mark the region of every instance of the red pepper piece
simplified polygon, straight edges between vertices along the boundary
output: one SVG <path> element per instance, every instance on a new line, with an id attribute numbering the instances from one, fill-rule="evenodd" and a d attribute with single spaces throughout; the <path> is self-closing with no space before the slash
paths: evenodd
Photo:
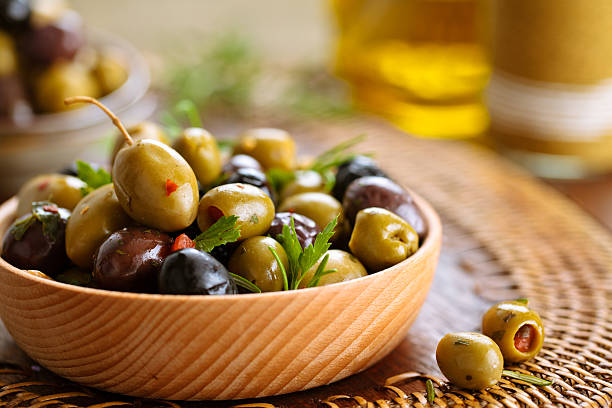
<path id="1" fill-rule="evenodd" d="M 531 348 L 534 340 L 536 336 L 536 331 L 534 327 L 530 325 L 524 325 L 518 330 L 514 337 L 514 342 L 515 348 L 519 351 L 523 353 L 527 353 Z"/>
<path id="2" fill-rule="evenodd" d="M 58 207 L 54 205 L 46 205 L 41 208 L 44 210 L 44 211 L 56 214 L 58 213 Z"/>
<path id="3" fill-rule="evenodd" d="M 181 234 L 175 239 L 173 244 L 171 248 L 171 252 L 179 251 L 179 250 L 187 248 L 194 248 L 195 246 L 195 242 L 189 238 L 186 234 Z"/>
<path id="4" fill-rule="evenodd" d="M 167 178 L 166 183 L 166 196 L 169 196 L 178 189 L 178 185 L 171 180 Z"/>

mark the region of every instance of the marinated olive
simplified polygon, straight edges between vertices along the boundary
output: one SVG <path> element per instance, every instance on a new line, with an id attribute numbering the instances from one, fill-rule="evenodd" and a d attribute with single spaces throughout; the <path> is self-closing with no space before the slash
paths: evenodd
<path id="1" fill-rule="evenodd" d="M 260 288 L 262 292 L 282 291 L 283 287 L 283 277 L 280 266 L 269 248 L 273 248 L 277 253 L 286 271 L 289 267 L 288 260 L 286 253 L 280 243 L 270 237 L 256 236 L 247 239 L 240 244 L 231 257 L 228 264 L 228 269 L 233 273 L 239 275 L 253 283 Z"/>
<path id="2" fill-rule="evenodd" d="M 169 144 L 169 141 L 165 133 L 161 127 L 155 123 L 148 121 L 144 121 L 128 129 L 128 132 L 134 141 L 145 139 L 149 139 L 156 140 L 165 144 Z M 119 133 L 116 138 L 111 156 L 111 165 L 113 164 L 116 156 L 120 149 L 126 146 L 124 134 Z"/>
<path id="3" fill-rule="evenodd" d="M 123 210 L 117 199 L 112 183 L 92 191 L 78 203 L 68 221 L 66 229 L 66 251 L 70 259 L 78 266 L 88 269 L 93 266 L 95 252 L 103 241 L 112 233 L 134 223 Z"/>
<path id="4" fill-rule="evenodd" d="M 270 227 L 275 211 L 273 202 L 267 194 L 260 189 L 251 185 L 238 183 L 219 186 L 208 191 L 201 199 L 198 212 L 198 225 L 203 232 L 207 229 L 222 216 L 238 216 L 237 225 L 240 229 L 240 240 L 266 233 Z"/>
<path id="5" fill-rule="evenodd" d="M 218 178 L 221 173 L 221 158 L 217 143 L 213 136 L 207 131 L 201 128 L 189 128 L 184 130 L 174 143 L 173 147 L 189 164 L 193 170 L 199 182 L 204 186 L 208 185 Z"/>
<path id="6" fill-rule="evenodd" d="M 338 240 L 344 232 L 344 218 L 342 206 L 334 197 L 323 193 L 312 192 L 310 193 L 303 193 L 292 196 L 283 201 L 279 207 L 279 211 L 294 212 L 305 216 L 313 220 L 321 230 L 330 222 L 338 216 L 338 221 L 332 241 Z"/>
<path id="7" fill-rule="evenodd" d="M 440 340 L 436 352 L 436 359 L 441 372 L 454 384 L 463 388 L 478 390 L 493 386 L 501 379 L 504 361 L 498 346 L 493 340 L 482 334 L 465 332 L 463 333 L 449 333 Z"/>
<path id="8" fill-rule="evenodd" d="M 276 168 L 287 170 L 294 170 L 296 162 L 296 146 L 290 134 L 284 130 L 271 128 L 257 128 L 248 130 L 242 134 L 234 151 L 235 155 L 240 153 L 249 155 L 255 158 L 265 169 Z"/>
<path id="9" fill-rule="evenodd" d="M 55 280 L 61 282 L 78 286 L 87 287 L 95 287 L 92 280 L 92 275 L 91 271 L 83 269 L 76 267 L 63 271 L 56 276 L 55 275 Z"/>
<path id="10" fill-rule="evenodd" d="M 362 210 L 358 213 L 355 225 L 349 243 L 349 247 L 355 256 L 372 271 L 378 271 L 394 265 L 411 256 L 418 248 L 418 235 L 406 221 L 385 209 L 373 207 Z"/>
<path id="11" fill-rule="evenodd" d="M 14 45 L 11 39 L 8 35 L 1 31 L 0 32 L 0 77 L 3 77 L 15 74 L 17 70 L 17 57 L 15 51 Z"/>
<path id="12" fill-rule="evenodd" d="M 100 95 L 100 89 L 95 79 L 88 69 L 77 63 L 67 62 L 62 60 L 55 63 L 48 68 L 36 79 L 34 89 L 34 94 L 37 107 L 41 110 L 47 112 L 57 112 L 72 109 L 64 104 L 64 99 L 71 96 L 80 94 L 89 95 L 96 97 Z"/>
<path id="13" fill-rule="evenodd" d="M 227 174 L 231 174 L 239 169 L 248 168 L 263 171 L 263 169 L 258 161 L 252 157 L 244 154 L 239 154 L 229 158 L 229 159 L 225 164 L 222 169 L 223 173 Z"/>
<path id="14" fill-rule="evenodd" d="M 129 227 L 113 233 L 101 244 L 96 255 L 93 274 L 94 281 L 99 288 L 122 291 L 155 292 L 157 285 L 157 276 L 163 262 L 170 253 L 171 241 L 170 236 L 155 230 L 148 229 L 141 227 Z"/>
<path id="15" fill-rule="evenodd" d="M 210 253 L 212 256 L 224 265 L 227 265 L 233 253 L 240 243 L 238 242 L 232 242 L 214 247 Z"/>
<path id="16" fill-rule="evenodd" d="M 108 48 L 99 52 L 93 71 L 103 94 L 105 95 L 119 88 L 125 81 L 127 79 L 128 73 L 126 68 L 127 64 L 121 54 L 112 49 Z"/>
<path id="17" fill-rule="evenodd" d="M 32 202 L 49 201 L 54 203 L 58 206 L 72 211 L 83 197 L 82 189 L 88 186 L 81 180 L 72 176 L 57 174 L 46 174 L 34 177 L 24 184 L 17 194 L 19 202 L 17 210 L 17 216 L 21 216 L 30 212 L 32 208 Z"/>
<path id="18" fill-rule="evenodd" d="M 522 301 L 507 301 L 499 303 L 488 310 L 483 317 L 482 326 L 482 333 L 492 338 L 498 345 L 506 361 L 515 363 L 525 361 L 530 359 L 537 355 L 543 345 L 544 335 L 544 330 L 542 322 L 538 314 L 527 306 L 527 303 Z"/>
<path id="19" fill-rule="evenodd" d="M 416 231 L 420 239 L 423 240 L 426 233 L 426 226 L 410 194 L 397 184 L 389 179 L 382 177 L 363 177 L 354 181 L 348 188 L 345 194 L 343 205 L 346 217 L 353 224 L 357 213 L 364 208 L 374 207 L 378 207 L 386 209 L 396 214 L 408 222 L 412 228 Z"/>
<path id="20" fill-rule="evenodd" d="M 291 196 L 302 193 L 309 192 L 325 192 L 325 182 L 320 174 L 315 171 L 307 170 L 305 171 L 299 171 L 295 172 L 295 179 L 287 184 L 282 190 L 280 196 L 281 201 Z"/>
<path id="21" fill-rule="evenodd" d="M 195 249 L 183 249 L 168 256 L 162 265 L 158 278 L 158 286 L 160 293 L 171 294 L 202 295 L 214 295 L 237 294 L 237 289 L 235 283 L 224 266 L 209 254 Z"/>
<path id="22" fill-rule="evenodd" d="M 267 235 L 274 237 L 282 233 L 283 225 L 291 226 L 291 219 L 293 219 L 295 231 L 302 248 L 306 248 L 309 244 L 314 244 L 316 237 L 321 231 L 321 230 L 314 221 L 307 217 L 300 214 L 288 212 L 277 212 L 273 220 Z"/>
<path id="23" fill-rule="evenodd" d="M 337 271 L 322 276 L 316 286 L 322 286 L 356 279 L 367 275 L 366 269 L 356 257 L 345 251 L 333 249 L 326 252 L 329 257 L 324 270 L 330 270 L 334 269 Z M 299 286 L 301 288 L 308 287 L 317 269 L 325 256 L 325 254 L 305 275 Z"/>
<path id="24" fill-rule="evenodd" d="M 275 199 L 272 189 L 268 180 L 265 174 L 261 171 L 254 169 L 245 168 L 241 168 L 232 173 L 228 178 L 223 184 L 232 184 L 239 183 L 252 185 L 259 188 L 263 191 L 273 200 Z"/>
<path id="25" fill-rule="evenodd" d="M 5 234 L 2 247 L 2 257 L 8 262 L 17 268 L 38 270 L 52 277 L 63 269 L 68 263 L 65 247 L 65 238 L 66 224 L 71 212 L 50 203 L 35 203 L 32 213 L 23 216 L 16 220 Z"/>
<path id="26" fill-rule="evenodd" d="M 362 177 L 373 176 L 388 177 L 378 166 L 374 160 L 366 156 L 356 156 L 351 160 L 340 165 L 337 170 L 336 179 L 333 190 L 333 194 L 339 201 L 343 201 L 345 192 L 349 185 L 355 180 Z"/>
<path id="27" fill-rule="evenodd" d="M 65 60 L 71 60 L 75 55 L 79 49 L 85 42 L 84 27 L 83 22 L 79 14 L 71 10 L 67 10 L 56 20 L 40 26 L 35 26 L 21 37 L 20 46 L 20 50 L 30 61 L 40 64 L 49 64 L 60 59 Z"/>

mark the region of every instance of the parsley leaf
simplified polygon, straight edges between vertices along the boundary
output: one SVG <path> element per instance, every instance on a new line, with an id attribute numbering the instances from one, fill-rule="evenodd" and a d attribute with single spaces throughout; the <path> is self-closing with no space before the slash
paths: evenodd
<path id="1" fill-rule="evenodd" d="M 21 240 L 30 227 L 36 220 L 33 214 L 14 224 L 11 228 L 11 233 L 17 241 Z"/>
<path id="2" fill-rule="evenodd" d="M 233 216 L 223 216 L 205 231 L 196 237 L 194 241 L 196 249 L 207 252 L 218 246 L 237 241 L 240 237 L 240 227 L 236 225 L 238 220 L 237 216 L 231 215 Z"/>
<path id="3" fill-rule="evenodd" d="M 317 268 L 312 278 L 306 287 L 315 287 L 319 285 L 320 279 L 324 276 L 332 273 L 337 272 L 337 269 L 330 269 L 326 270 L 325 268 L 329 259 L 329 254 L 326 254 L 325 256 Z"/>
<path id="4" fill-rule="evenodd" d="M 92 191 L 96 189 L 112 182 L 111 175 L 103 168 L 94 169 L 94 167 L 88 163 L 80 160 L 76 161 L 77 170 L 77 174 L 78 178 L 85 182 L 88 186 L 81 190 L 84 196 L 88 194 Z"/>
<path id="5" fill-rule="evenodd" d="M 51 243 L 55 242 L 60 225 L 61 217 L 58 207 L 54 204 L 50 202 L 42 201 L 44 202 L 33 202 L 31 215 L 13 225 L 10 231 L 16 240 L 21 240 L 30 227 L 37 221 L 41 221 L 43 234 Z"/>
<path id="6" fill-rule="evenodd" d="M 271 168 L 265 173 L 274 191 L 279 192 L 290 182 L 294 180 L 296 176 L 294 172 L 277 168 Z"/>
<path id="7" fill-rule="evenodd" d="M 241 287 L 253 293 L 261 293 L 261 289 L 258 286 L 241 276 L 230 272 L 230 275 L 234 280 L 237 286 Z"/>
<path id="8" fill-rule="evenodd" d="M 317 156 L 310 168 L 312 170 L 323 174 L 327 171 L 339 166 L 344 163 L 353 159 L 358 154 L 352 153 L 347 153 L 346 150 L 362 142 L 367 136 L 363 134 L 342 142 L 324 152 Z"/>

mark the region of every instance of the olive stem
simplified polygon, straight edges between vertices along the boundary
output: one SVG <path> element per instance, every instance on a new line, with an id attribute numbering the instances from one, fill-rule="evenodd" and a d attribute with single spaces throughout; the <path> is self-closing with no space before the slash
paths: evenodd
<path id="1" fill-rule="evenodd" d="M 131 146 L 134 142 L 132 138 L 129 134 L 124 126 L 116 115 L 102 103 L 96 99 L 88 96 L 75 96 L 73 97 L 69 97 L 64 99 L 64 105 L 70 105 L 76 103 L 89 103 L 97 106 L 105 113 L 109 116 L 113 123 L 120 131 L 123 135 L 127 144 Z"/>

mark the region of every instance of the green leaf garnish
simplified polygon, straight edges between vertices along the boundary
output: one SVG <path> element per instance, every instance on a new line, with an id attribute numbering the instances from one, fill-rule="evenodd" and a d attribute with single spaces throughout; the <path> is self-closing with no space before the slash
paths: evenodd
<path id="1" fill-rule="evenodd" d="M 14 224 L 11 229 L 11 233 L 17 241 L 21 240 L 27 231 L 30 227 L 36 220 L 35 216 L 30 214 L 30 216 Z"/>
<path id="2" fill-rule="evenodd" d="M 182 131 L 182 126 L 173 114 L 168 111 L 166 111 L 161 114 L 161 122 L 166 132 L 171 140 L 178 138 Z"/>
<path id="3" fill-rule="evenodd" d="M 241 287 L 253 293 L 261 293 L 261 290 L 258 286 L 241 276 L 230 272 L 230 276 L 235 280 L 236 285 Z"/>
<path id="4" fill-rule="evenodd" d="M 332 191 L 335 185 L 336 181 L 336 177 L 334 172 L 330 169 L 325 171 L 321 174 L 321 175 L 324 181 L 324 191 L 328 193 Z"/>
<path id="5" fill-rule="evenodd" d="M 329 242 L 334 233 L 334 229 L 337 224 L 337 216 L 317 236 L 314 243 L 309 245 L 303 249 L 298 239 L 293 218 L 292 217 L 290 225 L 284 225 L 281 233 L 276 238 L 281 244 L 285 250 L 289 262 L 288 283 L 288 287 L 293 290 L 298 288 L 307 271 L 315 265 L 318 261 L 327 251 L 331 245 Z M 324 274 L 332 272 L 324 270 L 325 266 L 317 268 L 319 280 Z"/>
<path id="6" fill-rule="evenodd" d="M 454 345 L 460 345 L 465 346 L 470 345 L 470 342 L 466 340 L 462 339 L 457 339 L 456 341 L 455 339 Z"/>
<path id="7" fill-rule="evenodd" d="M 272 168 L 266 171 L 266 175 L 272 187 L 276 192 L 280 192 L 289 182 L 293 181 L 296 177 L 295 172 L 276 168 Z"/>
<path id="8" fill-rule="evenodd" d="M 85 182 L 88 185 L 82 191 L 83 195 L 87 195 L 92 191 L 96 189 L 112 182 L 111 176 L 104 168 L 94 169 L 90 164 L 80 160 L 77 160 L 76 163 L 77 170 L 77 174 L 78 178 Z"/>
<path id="9" fill-rule="evenodd" d="M 331 269 L 325 269 L 329 259 L 329 254 L 326 254 L 314 273 L 313 277 L 308 284 L 307 287 L 315 287 L 319 285 L 320 279 L 324 276 L 338 271 L 335 268 Z"/>
<path id="10" fill-rule="evenodd" d="M 178 113 L 184 114 L 187 118 L 189 122 L 191 127 L 203 128 L 203 124 L 197 107 L 193 101 L 188 99 L 183 99 L 178 102 L 175 106 L 174 110 Z"/>
<path id="11" fill-rule="evenodd" d="M 525 374 L 509 370 L 503 370 L 502 374 L 507 377 L 519 380 L 538 386 L 547 386 L 552 385 L 552 382 L 548 380 Z"/>
<path id="12" fill-rule="evenodd" d="M 283 290 L 286 291 L 288 290 L 288 277 L 287 272 L 275 248 L 274 248 L 270 246 L 268 248 L 273 255 L 280 268 L 283 279 Z"/>
<path id="13" fill-rule="evenodd" d="M 227 152 L 229 155 L 232 152 L 237 142 L 234 140 L 223 139 L 221 140 L 217 140 L 217 144 L 219 149 L 223 152 Z"/>
<path id="14" fill-rule="evenodd" d="M 32 202 L 32 214 L 28 217 L 15 224 L 10 230 L 16 240 L 21 240 L 28 230 L 37 220 L 41 222 L 43 234 L 51 243 L 55 242 L 60 224 L 61 217 L 57 205 L 50 202 Z"/>
<path id="15" fill-rule="evenodd" d="M 360 135 L 340 143 L 317 156 L 309 170 L 313 170 L 322 174 L 328 170 L 335 168 L 348 161 L 352 160 L 357 154 L 353 153 L 348 153 L 345 151 L 366 139 L 366 135 Z"/>
<path id="16" fill-rule="evenodd" d="M 526 305 L 528 304 L 528 299 L 526 298 L 519 298 L 515 299 L 515 301 L 516 302 Z"/>
<path id="17" fill-rule="evenodd" d="M 206 252 L 210 252 L 214 248 L 218 246 L 237 241 L 240 237 L 240 226 L 237 225 L 238 217 L 233 215 L 231 216 L 222 216 L 212 225 L 205 231 L 196 237 L 194 241 L 196 249 Z"/>
<path id="18" fill-rule="evenodd" d="M 433 403 L 435 399 L 435 392 L 433 383 L 431 379 L 427 379 L 426 384 L 427 400 L 429 404 L 433 404 Z"/>

